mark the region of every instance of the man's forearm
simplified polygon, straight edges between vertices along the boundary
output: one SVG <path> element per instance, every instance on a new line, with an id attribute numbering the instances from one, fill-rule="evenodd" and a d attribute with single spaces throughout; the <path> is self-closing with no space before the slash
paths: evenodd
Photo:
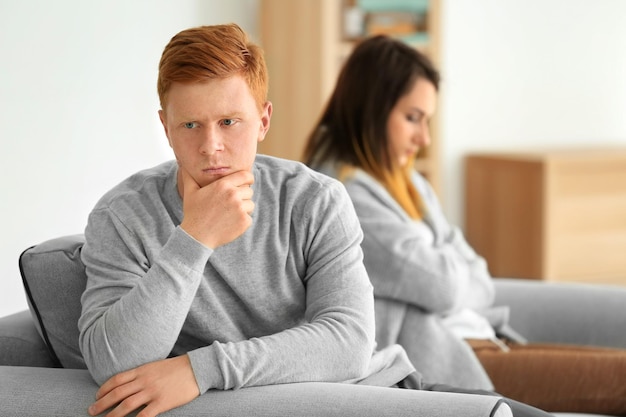
<path id="1" fill-rule="evenodd" d="M 167 357 L 176 341 L 195 295 L 202 275 L 202 268 L 186 266 L 185 257 L 199 259 L 196 263 L 204 265 L 208 256 L 205 251 L 182 230 L 176 229 L 164 247 L 158 261 L 141 277 L 128 278 L 115 285 L 115 280 L 105 276 L 107 272 L 93 268 L 83 300 L 83 313 L 79 322 L 81 351 L 94 378 L 101 383 L 112 375 L 148 362 Z M 90 254 L 86 253 L 84 258 L 89 264 Z M 109 273 L 120 279 L 118 271 Z"/>

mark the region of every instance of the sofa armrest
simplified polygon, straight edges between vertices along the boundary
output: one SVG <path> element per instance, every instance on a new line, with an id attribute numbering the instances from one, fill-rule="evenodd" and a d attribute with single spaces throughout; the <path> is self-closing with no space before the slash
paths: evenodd
<path id="1" fill-rule="evenodd" d="M 497 417 L 508 417 L 512 415 L 507 405 L 503 405 L 498 397 L 424 391 L 331 383 L 301 383 L 239 389 L 235 391 L 211 391 L 199 397 L 190 403 L 160 415 L 172 417 L 244 416 L 249 415 L 279 417 L 308 416 L 312 417 L 321 416 L 363 417 L 374 416 L 455 417 L 461 415 L 468 417 L 490 417 L 497 406 Z M 97 387 L 86 370 L 50 368 L 8 367 L 0 366 L 0 381 L 11 381 L 11 383 L 0 384 L 0 402 L 3 406 L 3 414 L 12 415 L 46 416 L 55 415 L 86 415 L 87 408 L 94 400 Z"/>
<path id="2" fill-rule="evenodd" d="M 603 285 L 496 278 L 495 282 L 496 288 L 496 305 L 508 305 L 511 309 L 510 320 L 511 326 L 531 342 L 546 342 L 626 348 L 626 287 Z"/>
<path id="3" fill-rule="evenodd" d="M 25 366 L 53 367 L 54 363 L 45 344 L 39 334 L 32 319 L 30 311 L 24 311 L 0 318 L 0 365 Z"/>

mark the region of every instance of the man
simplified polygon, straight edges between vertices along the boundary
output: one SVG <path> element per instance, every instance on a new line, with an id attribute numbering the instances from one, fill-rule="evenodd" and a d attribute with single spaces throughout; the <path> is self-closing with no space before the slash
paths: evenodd
<path id="1" fill-rule="evenodd" d="M 79 324 L 81 349 L 91 374 L 101 387 L 88 413 L 95 415 L 113 407 L 108 416 L 123 416 L 143 406 L 140 416 L 153 416 L 186 403 L 209 390 L 308 381 L 351 381 L 391 386 L 415 372 L 402 350 L 393 349 L 374 354 L 374 314 L 372 289 L 362 262 L 361 229 L 347 193 L 340 183 L 310 170 L 301 164 L 256 154 L 257 146 L 269 130 L 272 106 L 266 99 L 268 80 L 262 51 L 235 25 L 220 25 L 183 30 L 166 45 L 159 67 L 158 88 L 161 105 L 159 116 L 176 159 L 133 175 L 104 195 L 90 214 L 82 256 L 88 277 Z"/>

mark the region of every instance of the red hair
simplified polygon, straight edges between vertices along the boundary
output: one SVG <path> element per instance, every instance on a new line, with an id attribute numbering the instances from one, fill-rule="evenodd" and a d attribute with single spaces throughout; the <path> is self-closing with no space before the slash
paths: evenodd
<path id="1" fill-rule="evenodd" d="M 249 41 L 244 31 L 237 24 L 226 24 L 224 25 L 204 26 L 181 31 L 171 39 L 164 49 L 159 65 L 159 72 L 157 86 L 161 107 L 164 110 L 167 100 L 167 95 L 172 83 L 177 82 L 188 83 L 205 81 L 210 79 L 225 78 L 240 74 L 246 80 L 259 109 L 261 109 L 267 100 L 268 82 L 268 75 L 262 48 Z"/>

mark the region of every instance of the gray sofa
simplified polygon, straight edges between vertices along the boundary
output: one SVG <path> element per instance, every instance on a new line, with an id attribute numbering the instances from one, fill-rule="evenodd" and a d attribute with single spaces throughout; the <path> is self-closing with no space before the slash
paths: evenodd
<path id="1" fill-rule="evenodd" d="M 20 258 L 20 268 L 30 309 L 0 319 L 0 402 L 3 416 L 87 416 L 86 410 L 93 400 L 97 387 L 86 369 L 78 348 L 78 332 L 76 324 L 80 311 L 80 295 L 84 288 L 86 278 L 80 258 L 83 235 L 72 235 L 49 240 L 26 250 Z M 421 391 L 330 383 L 302 383 L 240 389 L 236 391 L 211 391 L 184 406 L 164 414 L 168 416 L 368 416 L 509 416 L 511 410 L 499 401 L 498 397 Z M 530 340 L 626 347 L 626 288 L 537 282 L 533 281 L 501 279 L 497 281 L 497 304 L 511 306 L 513 326 Z"/>

